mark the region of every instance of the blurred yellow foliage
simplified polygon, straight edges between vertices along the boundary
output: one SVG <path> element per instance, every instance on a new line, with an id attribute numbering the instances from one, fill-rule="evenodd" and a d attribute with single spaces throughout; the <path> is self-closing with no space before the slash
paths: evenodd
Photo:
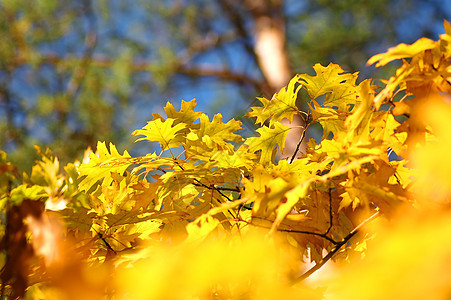
<path id="1" fill-rule="evenodd" d="M 396 219 L 396 222 L 388 222 L 381 219 L 366 228 L 369 232 L 377 232 L 377 236 L 368 243 L 365 258 L 360 261 L 354 261 L 350 264 L 335 270 L 335 274 L 326 281 L 319 282 L 328 288 L 324 299 L 451 299 L 451 274 L 449 270 L 451 263 L 451 231 L 450 212 L 445 212 L 428 215 L 421 213 L 406 214 L 404 210 Z"/>
<path id="2" fill-rule="evenodd" d="M 263 232 L 252 231 L 242 236 L 236 235 L 229 236 L 211 237 L 198 243 L 194 242 L 183 243 L 177 246 L 171 245 L 145 248 L 141 258 L 131 263 L 124 263 L 118 266 L 117 272 L 117 283 L 122 299 L 299 299 L 321 299 L 323 289 L 311 289 L 303 285 L 291 286 L 290 281 L 291 277 L 295 276 L 294 269 L 299 268 L 298 261 L 287 248 L 271 239 L 265 237 Z"/>
<path id="3" fill-rule="evenodd" d="M 451 106 L 448 100 L 436 95 L 424 100 L 421 110 L 424 115 L 424 121 L 427 127 L 435 136 L 428 138 L 423 145 L 418 142 L 411 154 L 411 167 L 415 168 L 414 193 L 415 209 L 404 207 L 388 221 L 382 218 L 366 226 L 364 231 L 376 234 L 375 238 L 367 242 L 364 259 L 359 261 L 353 260 L 350 264 L 333 269 L 333 275 L 324 280 L 319 279 L 314 285 L 327 286 L 326 299 L 451 299 L 451 274 L 449 270 L 451 263 L 451 208 L 450 204 L 451 190 L 451 160 L 449 149 L 451 149 Z"/>
<path id="4" fill-rule="evenodd" d="M 450 97 L 446 101 L 439 96 L 424 99 L 426 104 L 422 105 L 421 110 L 423 113 L 425 123 L 435 136 L 432 141 L 428 142 L 424 145 L 419 145 L 412 155 L 413 168 L 418 169 L 415 187 L 416 199 L 423 204 L 427 205 L 432 204 L 450 206 L 451 188 L 451 161 L 450 157 L 451 141 L 451 112 Z"/>

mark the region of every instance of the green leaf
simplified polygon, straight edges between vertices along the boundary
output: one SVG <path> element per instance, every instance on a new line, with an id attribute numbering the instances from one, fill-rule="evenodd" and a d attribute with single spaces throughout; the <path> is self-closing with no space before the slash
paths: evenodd
<path id="1" fill-rule="evenodd" d="M 49 196 L 44 187 L 37 185 L 35 185 L 28 187 L 24 185 L 19 185 L 18 187 L 11 191 L 11 204 L 15 205 L 19 205 L 25 199 L 38 200 L 43 198 L 47 199 L 48 197 Z"/>

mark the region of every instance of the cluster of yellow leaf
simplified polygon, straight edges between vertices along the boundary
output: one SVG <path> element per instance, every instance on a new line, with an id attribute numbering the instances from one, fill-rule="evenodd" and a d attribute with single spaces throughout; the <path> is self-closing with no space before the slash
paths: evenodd
<path id="1" fill-rule="evenodd" d="M 451 57 L 451 23 L 444 21 L 445 34 L 440 35 L 440 41 L 435 41 L 425 38 L 420 39 L 412 45 L 401 44 L 388 50 L 388 52 L 373 56 L 367 63 L 370 64 L 377 62 L 376 66 L 382 66 L 396 59 L 403 58 L 403 65 L 396 71 L 396 75 L 392 77 L 385 83 L 385 87 L 379 92 L 374 101 L 377 109 L 384 103 L 388 103 L 394 106 L 393 115 L 404 115 L 409 118 L 402 125 L 403 130 L 410 133 L 409 141 L 424 140 L 425 127 L 421 102 L 432 95 L 441 94 L 451 94 L 451 88 L 450 80 L 451 76 L 451 70 L 449 64 Z M 400 101 L 394 102 L 393 97 L 400 92 L 405 92 L 405 98 Z M 414 95 L 416 97 L 408 97 Z"/>
<path id="2" fill-rule="evenodd" d="M 96 153 L 88 152 L 86 162 L 66 165 L 64 174 L 59 173 L 59 162 L 50 151 L 38 151 L 42 158 L 20 184 L 17 173 L 2 151 L 0 158 L 0 201 L 3 212 L 1 231 L 3 239 L 0 244 L 6 270 L 18 269 L 16 273 L 0 273 L 3 294 L 9 291 L 14 296 L 48 297 L 98 298 L 102 296 L 139 299 L 268 298 L 321 297 L 325 289 L 296 284 L 309 276 L 331 258 L 355 260 L 352 253 L 361 251 L 374 240 L 374 231 L 387 232 L 386 228 L 364 230 L 363 225 L 377 216 L 393 220 L 399 219 L 399 212 L 422 211 L 447 216 L 450 206 L 451 184 L 450 128 L 451 56 L 451 25 L 445 21 L 446 33 L 436 42 L 423 38 L 412 45 L 400 45 L 370 59 L 369 63 L 385 64 L 395 59 L 404 58 L 403 64 L 380 91 L 369 79 L 357 84 L 358 73 L 351 74 L 334 64 L 313 66 L 317 75 L 298 74 L 271 99 L 259 98 L 261 106 L 251 108 L 248 117 L 255 118 L 257 136 L 245 138 L 238 134 L 242 123 L 233 119 L 224 123 L 220 113 L 211 118 L 195 109 L 195 100 L 182 103 L 178 111 L 169 102 L 164 109 L 166 117 L 155 113 L 147 125 L 133 133 L 141 141 L 156 142 L 162 152 L 133 157 L 126 152 L 120 154 L 114 145 L 98 142 Z M 280 122 L 284 119 L 292 120 L 296 114 L 302 119 L 307 133 L 310 125 L 318 123 L 324 132 L 319 140 L 310 138 L 303 153 L 295 153 L 292 158 L 277 159 L 277 148 L 283 153 L 289 128 Z M 33 250 L 19 252 L 27 263 L 18 263 L 18 254 L 12 253 L 11 235 L 20 236 L 21 243 L 26 240 L 27 225 L 31 231 Z M 307 96 L 308 112 L 301 112 L 295 104 L 302 89 Z M 346 299 L 349 289 L 338 290 L 329 282 L 332 293 Z M 89 269 L 103 274 L 102 279 L 83 276 Z M 315 267 L 303 273 L 306 258 L 315 263 Z M 362 286 L 369 286 L 374 279 L 367 273 Z M 439 231 L 445 238 L 450 232 L 449 226 Z M 425 225 L 421 234 L 429 234 L 432 226 Z M 351 268 L 344 278 L 351 278 L 356 270 Z M 406 93 L 400 101 L 396 97 L 398 93 Z M 368 257 L 378 259 L 369 249 Z M 392 152 L 398 155 L 397 161 L 392 158 Z M 379 253 L 392 253 L 381 248 Z M 404 243 L 413 242 L 409 236 Z M 299 145 L 305 135 L 299 136 Z"/>

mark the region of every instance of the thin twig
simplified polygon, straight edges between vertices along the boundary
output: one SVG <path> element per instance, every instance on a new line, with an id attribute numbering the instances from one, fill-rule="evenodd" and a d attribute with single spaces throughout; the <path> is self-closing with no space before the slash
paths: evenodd
<path id="1" fill-rule="evenodd" d="M 303 131 L 300 139 L 292 156 L 290 160 L 290 165 L 293 162 L 305 137 L 306 131 L 308 127 L 309 126 L 306 126 Z"/>
<path id="2" fill-rule="evenodd" d="M 206 188 L 210 190 L 213 190 L 219 193 L 219 194 L 230 202 L 232 201 L 229 197 L 223 194 L 218 188 L 213 185 L 208 186 L 208 185 L 201 183 L 198 179 L 194 179 L 195 183 L 192 185 L 199 186 Z"/>
<path id="3" fill-rule="evenodd" d="M 192 179 L 195 181 L 194 185 L 197 185 L 208 189 L 213 191 L 213 190 L 217 192 L 228 201 L 231 202 L 233 201 L 227 196 L 219 190 L 213 185 L 209 186 L 204 184 L 197 179 L 195 178 Z M 184 168 L 176 161 L 174 161 L 177 166 L 183 171 L 184 171 Z M 228 210 L 228 211 L 232 217 L 236 219 L 237 217 L 230 211 L 232 210 Z M 216 200 L 221 204 L 223 203 L 217 199 Z"/>
<path id="4" fill-rule="evenodd" d="M 347 244 L 347 243 L 353 236 L 357 234 L 359 229 L 366 224 L 375 218 L 379 215 L 379 211 L 375 213 L 366 219 L 351 231 L 341 242 L 337 243 L 333 249 L 323 258 L 322 258 L 320 262 L 315 264 L 313 267 L 300 276 L 292 280 L 292 284 L 295 284 L 306 279 L 307 278 L 312 274 L 319 269 L 333 257 L 340 249 L 343 245 Z"/>
<path id="5" fill-rule="evenodd" d="M 324 234 L 320 233 L 313 232 L 309 231 L 298 230 L 286 229 L 277 228 L 277 231 L 283 232 L 296 233 L 304 234 L 309 235 L 313 235 L 318 236 L 327 240 L 333 244 L 336 245 L 337 245 L 341 242 L 338 242 Z M 248 224 L 253 226 L 262 228 L 271 229 L 271 227 L 264 226 L 262 225 L 258 225 L 251 222 L 249 222 L 242 220 L 243 221 Z M 252 217 L 255 218 L 260 218 L 258 217 Z"/>
<path id="6" fill-rule="evenodd" d="M 102 233 L 98 232 L 97 231 L 98 238 L 102 240 L 106 247 L 110 250 L 116 255 L 118 254 L 116 252 L 112 247 L 106 240 Z"/>
<path id="7" fill-rule="evenodd" d="M 332 203 L 332 197 L 331 190 L 330 186 L 328 190 L 329 200 L 329 226 L 326 232 L 325 233 L 326 236 L 330 231 L 333 225 L 333 220 Z"/>
<path id="8" fill-rule="evenodd" d="M 97 44 L 97 24 L 95 14 L 93 10 L 91 0 L 84 0 L 83 6 L 84 14 L 90 27 L 91 27 L 85 38 L 84 53 L 77 68 L 75 69 L 73 78 L 69 81 L 66 94 L 69 99 L 76 97 L 81 87 L 92 62 L 92 58 L 95 48 Z"/>
<path id="9" fill-rule="evenodd" d="M 395 170 L 394 176 L 398 184 L 401 185 L 401 182 L 396 171 Z"/>
<path id="10" fill-rule="evenodd" d="M 313 235 L 321 237 L 327 240 L 333 244 L 336 245 L 340 242 L 338 242 L 324 234 L 312 232 L 306 231 L 298 230 L 282 229 L 278 228 L 277 231 L 293 233 L 298 233 L 310 235 Z M 252 225 L 254 225 L 253 223 Z M 268 229 L 270 229 L 269 227 Z"/>
<path id="11" fill-rule="evenodd" d="M 196 186 L 200 186 L 205 187 L 209 189 L 213 189 L 219 191 L 229 191 L 240 192 L 239 188 L 237 187 L 233 188 L 223 187 L 209 186 L 196 183 L 193 184 Z"/>

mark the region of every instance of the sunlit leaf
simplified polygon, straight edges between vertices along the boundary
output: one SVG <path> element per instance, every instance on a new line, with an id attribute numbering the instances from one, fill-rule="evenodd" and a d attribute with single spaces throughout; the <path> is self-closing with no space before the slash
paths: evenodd
<path id="1" fill-rule="evenodd" d="M 369 65 L 373 64 L 377 62 L 376 67 L 383 66 L 392 61 L 398 59 L 412 57 L 426 50 L 434 48 L 437 43 L 427 38 L 421 38 L 411 45 L 409 45 L 402 43 L 394 47 L 389 48 L 387 52 L 375 55 L 369 59 L 367 64 Z"/>
<path id="2" fill-rule="evenodd" d="M 115 146 L 110 142 L 110 151 L 106 148 L 105 142 L 98 142 L 97 147 L 97 154 L 91 153 L 89 156 L 89 163 L 80 165 L 80 178 L 83 177 L 79 185 L 81 191 L 89 191 L 99 180 L 103 179 L 103 185 L 108 186 L 113 180 L 111 173 L 113 172 L 122 175 L 131 163 L 126 159 L 131 157 L 125 149 L 124 155 L 120 155 Z"/>
<path id="3" fill-rule="evenodd" d="M 162 150 L 165 150 L 175 146 L 178 146 L 183 139 L 182 132 L 181 132 L 186 126 L 185 124 L 181 123 L 173 125 L 175 120 L 170 118 L 163 121 L 161 119 L 157 119 L 148 122 L 148 124 L 139 130 L 135 130 L 131 135 L 144 135 L 145 137 L 137 139 L 136 142 L 146 140 L 153 142 L 159 142 Z"/>
<path id="4" fill-rule="evenodd" d="M 264 164 L 270 163 L 272 161 L 273 151 L 276 146 L 278 146 L 282 153 L 284 148 L 286 138 L 290 127 L 282 125 L 280 122 L 275 123 L 273 128 L 268 127 L 264 126 L 256 130 L 261 135 L 257 137 L 251 137 L 246 140 L 245 144 L 249 146 L 249 150 L 253 152 L 261 151 L 260 162 Z"/>
<path id="5" fill-rule="evenodd" d="M 298 75 L 292 78 L 287 86 L 282 88 L 278 93 L 274 94 L 273 98 L 270 100 L 263 98 L 258 98 L 263 105 L 263 107 L 251 107 L 252 111 L 251 111 L 245 116 L 252 117 L 256 117 L 256 124 L 263 124 L 266 120 L 270 119 L 270 127 L 276 123 L 274 122 L 278 122 L 285 118 L 292 122 L 294 114 L 300 113 L 296 105 L 296 101 L 298 96 L 298 93 L 302 86 L 299 82 L 300 75 Z"/>

